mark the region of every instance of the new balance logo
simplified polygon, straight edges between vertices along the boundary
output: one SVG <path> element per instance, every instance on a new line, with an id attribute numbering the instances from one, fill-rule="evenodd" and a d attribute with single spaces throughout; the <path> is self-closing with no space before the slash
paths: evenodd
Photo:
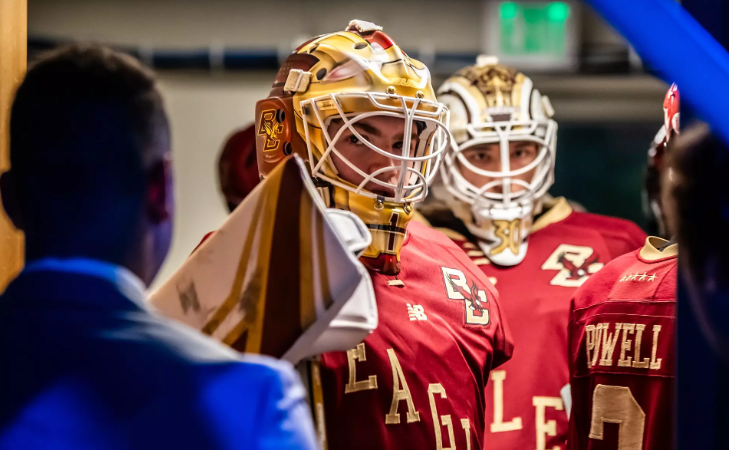
<path id="1" fill-rule="evenodd" d="M 412 305 L 408 303 L 407 306 L 408 310 L 408 314 L 410 321 L 423 320 L 427 320 L 427 316 L 424 312 L 423 306 L 419 305 Z"/>
<path id="2" fill-rule="evenodd" d="M 646 282 L 654 282 L 657 278 L 655 273 L 651 275 L 649 275 L 645 272 L 641 274 L 638 273 L 634 274 L 627 274 L 622 277 L 618 282 L 626 282 L 630 281 L 641 282 L 645 281 Z"/>

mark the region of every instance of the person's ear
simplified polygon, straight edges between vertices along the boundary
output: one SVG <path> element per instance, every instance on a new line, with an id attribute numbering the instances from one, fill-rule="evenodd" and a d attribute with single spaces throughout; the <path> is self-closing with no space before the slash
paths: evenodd
<path id="1" fill-rule="evenodd" d="M 19 208 L 15 175 L 11 170 L 0 175 L 0 194 L 2 198 L 2 204 L 6 213 L 16 228 L 23 231 L 23 219 Z"/>
<path id="2" fill-rule="evenodd" d="M 173 213 L 172 180 L 172 168 L 170 156 L 166 156 L 156 163 L 147 173 L 147 190 L 146 194 L 147 214 L 149 221 L 154 224 L 159 224 L 171 219 Z"/>

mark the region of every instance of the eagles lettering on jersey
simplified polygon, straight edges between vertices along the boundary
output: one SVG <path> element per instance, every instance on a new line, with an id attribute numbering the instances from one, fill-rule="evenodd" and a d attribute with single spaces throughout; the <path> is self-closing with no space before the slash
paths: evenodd
<path id="1" fill-rule="evenodd" d="M 626 450 L 652 450 L 673 448 L 672 418 L 673 412 L 673 387 L 675 355 L 677 244 L 666 246 L 666 241 L 652 237 L 647 239 L 643 248 L 625 255 L 610 263 L 576 292 L 572 303 L 569 325 L 570 368 L 573 406 L 569 427 L 568 449 L 573 450 L 621 449 Z"/>
<path id="2" fill-rule="evenodd" d="M 490 374 L 490 385 L 486 392 L 486 405 L 485 449 L 564 449 L 569 424 L 561 391 L 569 382 L 567 343 L 567 322 L 570 302 L 573 292 L 614 258 L 640 247 L 646 236 L 632 222 L 586 213 L 574 212 L 563 197 L 544 202 L 546 212 L 536 219 L 529 234 L 529 246 L 524 260 L 515 266 L 501 267 L 492 264 L 474 242 L 449 230 L 444 230 L 486 274 L 499 291 L 505 317 L 511 318 L 510 327 L 517 351 L 511 360 Z M 644 334 L 646 342 L 653 337 L 649 328 Z M 614 326 L 606 332 L 614 336 Z M 620 343 L 616 343 L 618 355 Z"/>
<path id="3" fill-rule="evenodd" d="M 445 236 L 419 223 L 411 222 L 401 255 L 402 271 L 397 277 L 398 283 L 390 283 L 396 278 L 371 272 L 378 307 L 379 327 L 358 346 L 346 352 L 333 352 L 322 355 L 321 362 L 327 432 L 330 449 L 391 449 L 401 448 L 478 450 L 483 446 L 484 414 L 484 397 L 490 371 L 510 358 L 513 346 L 509 332 L 503 320 L 497 293 L 485 275 Z"/>

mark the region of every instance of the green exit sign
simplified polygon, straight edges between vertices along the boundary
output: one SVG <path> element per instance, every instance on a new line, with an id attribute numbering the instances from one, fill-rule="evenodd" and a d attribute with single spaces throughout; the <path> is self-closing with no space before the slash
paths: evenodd
<path id="1" fill-rule="evenodd" d="M 564 2 L 552 2 L 539 3 L 529 2 L 502 2 L 499 6 L 498 14 L 499 20 L 499 54 L 506 56 L 547 56 L 558 57 L 564 55 L 567 44 L 568 33 L 566 25 L 571 12 L 570 5 Z"/>

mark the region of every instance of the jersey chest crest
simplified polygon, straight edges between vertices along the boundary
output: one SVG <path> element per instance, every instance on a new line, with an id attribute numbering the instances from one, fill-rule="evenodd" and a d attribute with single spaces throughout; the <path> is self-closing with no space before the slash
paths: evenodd
<path id="1" fill-rule="evenodd" d="M 553 286 L 576 288 L 582 285 L 592 275 L 603 268 L 608 259 L 602 255 L 602 251 L 588 245 L 555 244 L 544 248 L 530 248 L 527 258 L 517 266 L 509 267 L 500 267 L 490 264 L 483 264 L 483 260 L 479 265 L 488 276 L 492 283 L 499 289 L 498 283 L 525 283 L 530 286 L 537 284 L 546 283 Z"/>

